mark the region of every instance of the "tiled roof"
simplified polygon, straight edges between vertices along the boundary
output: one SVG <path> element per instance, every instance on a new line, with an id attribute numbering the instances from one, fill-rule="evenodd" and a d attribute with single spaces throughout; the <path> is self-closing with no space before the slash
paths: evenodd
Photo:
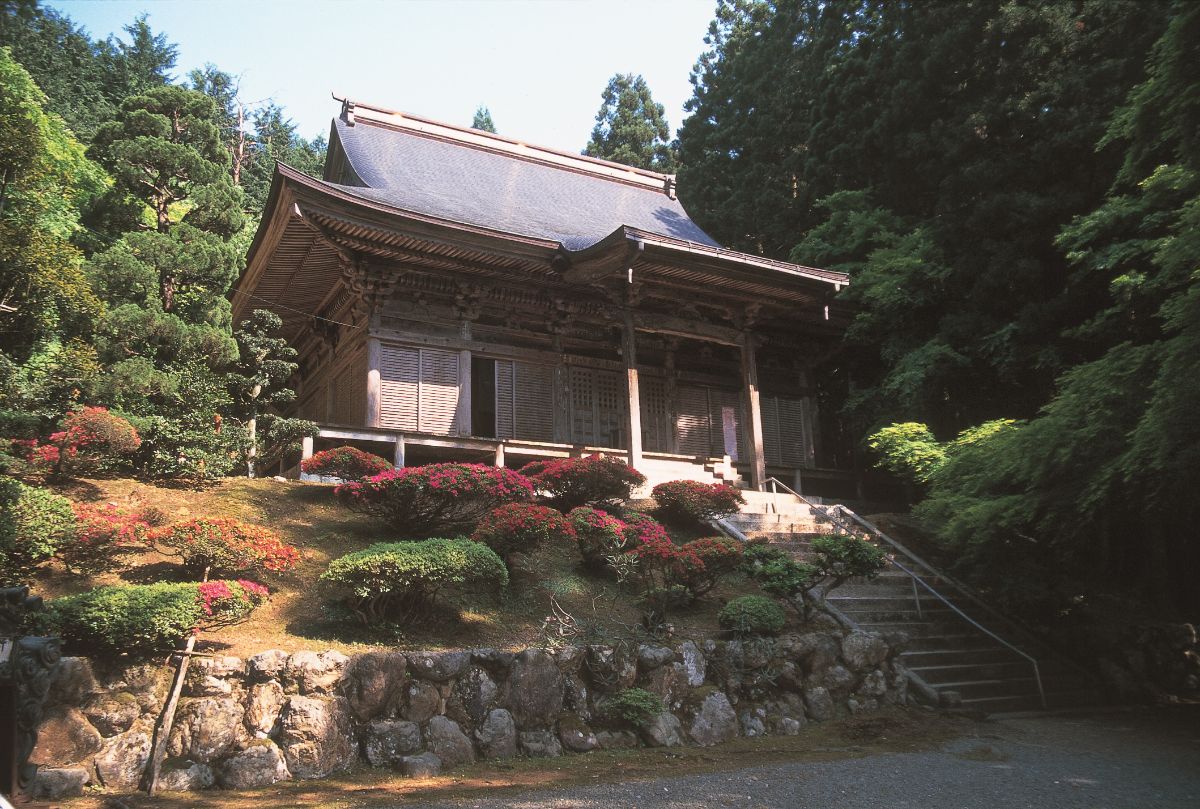
<path id="1" fill-rule="evenodd" d="M 434 133 L 406 123 L 410 120 L 394 113 L 398 126 L 358 116 L 351 125 L 346 116 L 336 118 L 333 133 L 361 185 L 338 185 L 347 193 L 403 210 L 518 235 L 557 241 L 570 251 L 586 249 L 623 226 L 661 236 L 711 247 L 720 246 L 693 222 L 681 205 L 662 185 L 667 178 L 648 172 L 633 172 L 611 164 L 555 153 L 436 124 Z M 629 182 L 620 177 L 622 171 L 630 175 Z"/>

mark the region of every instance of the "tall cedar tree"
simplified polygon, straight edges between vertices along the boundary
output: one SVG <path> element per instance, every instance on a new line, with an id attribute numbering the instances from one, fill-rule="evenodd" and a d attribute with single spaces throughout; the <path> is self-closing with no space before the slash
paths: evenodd
<path id="1" fill-rule="evenodd" d="M 487 107 L 480 105 L 475 112 L 471 124 L 471 128 L 495 134 L 496 130 L 490 111 Z"/>
<path id="2" fill-rule="evenodd" d="M 655 102 L 643 77 L 630 74 L 617 74 L 610 79 L 602 95 L 602 104 L 596 116 L 596 124 L 583 154 L 637 167 L 667 173 L 674 172 L 675 158 L 670 142 L 670 134 L 663 106 Z"/>
<path id="3" fill-rule="evenodd" d="M 284 339 L 273 336 L 283 325 L 279 316 L 266 310 L 254 310 L 250 318 L 243 322 L 234 335 L 239 351 L 239 358 L 228 378 L 233 400 L 247 426 L 247 443 L 246 458 L 248 477 L 255 478 L 259 451 L 258 419 L 264 408 L 286 404 L 294 400 L 294 392 L 285 386 L 298 366 L 295 360 L 297 353 Z"/>

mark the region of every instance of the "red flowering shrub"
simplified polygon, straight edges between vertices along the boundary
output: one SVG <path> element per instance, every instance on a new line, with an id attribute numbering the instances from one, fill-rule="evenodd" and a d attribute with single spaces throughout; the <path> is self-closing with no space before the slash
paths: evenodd
<path id="1" fill-rule="evenodd" d="M 299 559 L 299 551 L 294 547 L 286 544 L 273 532 L 265 528 L 230 519 L 216 518 L 199 518 L 165 527 L 153 532 L 153 541 L 166 552 L 181 557 L 186 568 L 195 573 L 210 572 L 235 572 L 264 570 L 276 572 L 292 569 Z"/>
<path id="2" fill-rule="evenodd" d="M 503 558 L 515 552 L 528 552 L 540 545 L 548 543 L 560 543 L 576 539 L 575 527 L 559 512 L 550 508 L 527 503 L 510 503 L 495 509 L 481 520 L 471 538 L 488 546 Z"/>
<path id="3" fill-rule="evenodd" d="M 141 440 L 135 428 L 126 420 L 102 407 L 87 407 L 81 410 L 70 413 L 60 423 L 61 431 L 52 434 L 48 442 L 59 451 L 55 461 L 57 471 L 69 473 L 88 472 L 110 472 L 118 470 L 141 445 Z M 46 454 L 45 460 L 49 460 L 50 454 L 45 447 L 35 450 Z"/>
<path id="4" fill-rule="evenodd" d="M 301 462 L 301 469 L 305 474 L 335 477 L 350 481 L 359 480 L 392 469 L 392 464 L 380 457 L 349 446 L 342 446 L 317 453 Z"/>
<path id="5" fill-rule="evenodd" d="M 721 577 L 737 570 L 742 563 L 744 551 L 742 544 L 738 541 L 727 537 L 706 537 L 686 543 L 681 547 L 695 554 L 703 563 L 703 567 L 687 571 L 681 582 L 687 589 L 693 599 L 701 597 L 712 589 Z"/>
<path id="6" fill-rule="evenodd" d="M 506 503 L 532 500 L 533 486 L 527 477 L 512 470 L 477 464 L 444 463 L 387 470 L 362 481 L 338 485 L 334 494 L 347 506 L 366 512 L 405 538 L 420 538 L 469 530 L 489 512 Z"/>
<path id="7" fill-rule="evenodd" d="M 688 480 L 680 480 L 657 484 L 651 493 L 658 505 L 657 514 L 668 522 L 687 524 L 725 517 L 736 513 L 745 501 L 740 491 L 731 485 L 720 483 L 709 484 Z"/>
<path id="8" fill-rule="evenodd" d="M 239 578 L 236 582 L 220 580 L 202 583 L 197 586 L 197 596 L 203 617 L 200 622 L 209 627 L 230 625 L 246 619 L 256 607 L 266 602 L 269 597 L 269 590 L 259 583 Z"/>
<path id="9" fill-rule="evenodd" d="M 119 562 L 119 554 L 146 544 L 150 539 L 154 517 L 144 511 L 123 509 L 112 503 L 103 504 L 73 503 L 72 508 L 76 518 L 76 530 L 74 539 L 61 545 L 55 555 L 70 569 L 80 571 L 96 571 L 113 569 Z"/>
<path id="10" fill-rule="evenodd" d="M 623 578 L 630 579 L 638 586 L 641 601 L 650 611 L 650 617 L 661 616 L 667 609 L 690 602 L 692 598 L 684 582 L 702 575 L 705 570 L 705 563 L 696 552 L 686 546 L 675 545 L 664 532 L 664 536 L 652 536 L 628 552 L 613 566 L 623 573 Z"/>
<path id="11" fill-rule="evenodd" d="M 577 541 L 585 566 L 594 569 L 601 570 L 605 568 L 609 558 L 624 553 L 632 547 L 625 522 L 607 512 L 587 506 L 580 506 L 567 513 L 567 519 L 575 531 Z"/>
<path id="12" fill-rule="evenodd" d="M 619 458 L 597 454 L 585 457 L 532 462 L 523 467 L 522 472 L 530 478 L 537 489 L 547 493 L 556 507 L 564 510 L 587 504 L 599 504 L 629 498 L 633 487 L 643 484 L 646 478 Z"/>

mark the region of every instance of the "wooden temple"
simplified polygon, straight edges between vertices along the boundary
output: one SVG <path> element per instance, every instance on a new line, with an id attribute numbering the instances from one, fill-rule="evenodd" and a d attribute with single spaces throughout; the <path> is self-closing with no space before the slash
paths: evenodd
<path id="1" fill-rule="evenodd" d="M 258 307 L 276 312 L 300 358 L 293 414 L 321 425 L 317 446 L 356 442 L 405 464 L 458 458 L 518 466 L 530 459 L 602 452 L 622 455 L 653 482 L 666 479 L 739 480 L 759 489 L 769 474 L 797 483 L 837 474 L 823 467 L 813 368 L 843 332 L 848 314 L 832 300 L 847 276 L 724 249 L 692 222 L 676 197 L 675 177 L 576 155 L 339 98 L 343 106 L 332 127 L 324 177 L 317 179 L 280 164 L 233 303 L 235 323 Z"/>

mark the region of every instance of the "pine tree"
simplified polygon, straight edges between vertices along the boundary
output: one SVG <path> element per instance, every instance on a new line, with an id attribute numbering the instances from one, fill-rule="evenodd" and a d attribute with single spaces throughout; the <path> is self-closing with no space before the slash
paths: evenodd
<path id="1" fill-rule="evenodd" d="M 491 133 L 496 133 L 496 129 L 490 111 L 487 107 L 480 105 L 475 112 L 471 126 L 471 128 Z"/>
<path id="2" fill-rule="evenodd" d="M 239 348 L 239 359 L 228 376 L 230 390 L 239 415 L 247 424 L 247 443 L 246 460 L 248 477 L 255 478 L 259 450 L 258 419 L 265 407 L 286 404 L 294 399 L 294 392 L 285 385 L 299 365 L 294 361 L 297 353 L 284 339 L 272 336 L 282 325 L 282 320 L 274 313 L 264 310 L 254 310 L 250 318 L 242 323 L 234 336 Z"/>
<path id="3" fill-rule="evenodd" d="M 596 116 L 596 124 L 583 154 L 633 166 L 666 173 L 674 172 L 675 158 L 670 142 L 670 134 L 663 106 L 655 102 L 643 77 L 630 74 L 616 74 L 609 82 L 602 95 L 602 104 Z"/>

